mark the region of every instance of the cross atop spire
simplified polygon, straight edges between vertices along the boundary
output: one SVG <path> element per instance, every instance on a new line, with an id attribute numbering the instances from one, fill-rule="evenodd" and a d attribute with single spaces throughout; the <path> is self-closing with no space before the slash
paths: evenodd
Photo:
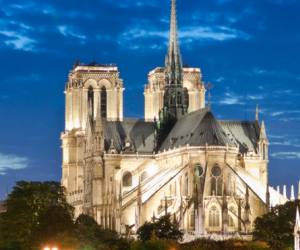
<path id="1" fill-rule="evenodd" d="M 176 4 L 176 0 L 171 0 L 171 7 L 170 28 L 169 45 L 168 52 L 166 56 L 165 64 L 167 72 L 167 85 L 182 85 L 182 62 L 179 45 L 177 31 L 177 21 Z"/>

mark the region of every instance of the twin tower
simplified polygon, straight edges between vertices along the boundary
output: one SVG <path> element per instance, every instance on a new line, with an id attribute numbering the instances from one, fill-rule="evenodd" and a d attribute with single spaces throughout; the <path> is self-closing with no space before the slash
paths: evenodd
<path id="1" fill-rule="evenodd" d="M 145 87 L 144 91 L 145 105 L 145 111 L 144 120 L 151 122 L 160 119 L 163 113 L 168 113 L 176 118 L 179 118 L 186 113 L 195 111 L 205 107 L 205 88 L 202 79 L 201 71 L 199 68 L 183 67 L 177 36 L 176 3 L 172 0 L 172 4 L 169 46 L 165 61 L 165 67 L 158 67 L 151 71 L 148 76 L 148 83 Z M 85 131 L 87 119 L 90 108 L 95 119 L 97 108 L 101 107 L 101 116 L 108 121 L 123 121 L 124 117 L 123 112 L 123 94 L 124 90 L 123 81 L 120 77 L 120 73 L 116 65 L 84 64 L 77 63 L 69 75 L 68 82 L 65 89 L 66 101 L 66 112 L 65 116 L 66 126 L 66 131 L 71 131 L 75 129 Z"/>

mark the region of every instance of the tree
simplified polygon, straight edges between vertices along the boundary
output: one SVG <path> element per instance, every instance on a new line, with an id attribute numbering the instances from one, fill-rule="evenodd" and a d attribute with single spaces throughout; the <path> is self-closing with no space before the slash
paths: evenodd
<path id="1" fill-rule="evenodd" d="M 64 189 L 58 182 L 26 182 L 22 181 L 17 183 L 6 202 L 7 211 L 0 215 L 0 248 L 8 249 L 12 246 L 16 247 L 10 249 L 32 249 L 33 242 L 37 243 L 37 239 L 36 234 L 46 235 L 47 228 L 52 227 L 51 232 L 55 228 L 59 228 L 63 225 L 59 226 L 60 222 L 57 218 L 64 218 L 63 223 L 70 226 L 73 218 L 73 209 L 67 202 L 64 193 Z M 44 234 L 42 233 L 41 229 L 45 230 Z M 51 217 L 53 221 L 49 221 Z M 69 220 L 67 224 L 66 220 Z M 43 229 L 41 226 L 43 223 Z"/>
<path id="2" fill-rule="evenodd" d="M 126 248 L 127 242 L 120 239 L 118 234 L 114 231 L 106 229 L 104 229 L 99 225 L 97 223 L 93 218 L 87 215 L 81 214 L 77 219 L 75 223 L 76 230 L 76 234 L 79 240 L 82 249 L 126 249 L 130 247 L 129 246 Z M 117 247 L 122 243 L 122 248 Z"/>
<path id="3" fill-rule="evenodd" d="M 41 249 L 45 244 L 49 244 L 61 247 L 72 247 L 77 245 L 78 243 L 75 231 L 72 214 L 68 213 L 70 212 L 62 206 L 58 205 L 52 205 L 47 208 L 43 211 L 41 213 L 38 219 L 38 224 L 33 231 L 33 237 L 31 237 L 31 244 L 39 249 Z"/>
<path id="4" fill-rule="evenodd" d="M 183 233 L 179 230 L 178 225 L 177 223 L 172 223 L 171 220 L 171 215 L 167 215 L 160 218 L 156 221 L 151 223 L 152 222 L 147 222 L 142 226 L 138 229 L 137 233 L 140 240 L 144 241 L 148 241 L 154 237 L 161 239 L 178 240 L 182 240 Z"/>
<path id="5" fill-rule="evenodd" d="M 255 223 L 254 238 L 257 240 L 262 240 L 268 242 L 268 243 L 272 249 L 280 250 L 290 248 L 293 244 L 293 233 L 294 227 L 296 206 L 300 207 L 300 200 L 292 202 L 288 202 L 284 205 L 277 206 L 274 208 L 272 208 L 270 212 L 261 217 L 256 219 Z"/>
<path id="6" fill-rule="evenodd" d="M 9 196 L 6 202 L 7 208 L 7 212 L 0 214 L 0 250 L 34 250 L 41 249 L 46 245 L 55 245 L 61 249 L 71 249 L 76 250 L 80 249 L 89 250 L 104 250 L 108 249 L 115 250 L 120 249 L 124 250 L 129 249 L 129 242 L 120 238 L 116 232 L 102 228 L 94 219 L 86 215 L 80 215 L 74 223 L 73 208 L 67 203 L 64 189 L 58 182 L 18 182 Z"/>

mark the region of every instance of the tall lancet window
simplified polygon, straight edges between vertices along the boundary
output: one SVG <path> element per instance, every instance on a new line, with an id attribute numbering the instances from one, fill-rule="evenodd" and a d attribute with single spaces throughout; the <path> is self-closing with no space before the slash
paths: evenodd
<path id="1" fill-rule="evenodd" d="M 90 114 L 93 119 L 94 117 L 94 92 L 92 87 L 89 87 L 88 92 L 88 110 L 89 116 Z"/>
<path id="2" fill-rule="evenodd" d="M 214 206 L 210 209 L 209 214 L 209 227 L 215 228 L 220 226 L 220 214 L 218 209 Z"/>
<path id="3" fill-rule="evenodd" d="M 101 90 L 101 117 L 103 118 L 107 118 L 107 92 L 105 87 L 102 87 Z"/>
<path id="4" fill-rule="evenodd" d="M 222 194 L 222 171 L 220 167 L 217 164 L 212 168 L 211 173 L 211 195 L 221 196 Z"/>

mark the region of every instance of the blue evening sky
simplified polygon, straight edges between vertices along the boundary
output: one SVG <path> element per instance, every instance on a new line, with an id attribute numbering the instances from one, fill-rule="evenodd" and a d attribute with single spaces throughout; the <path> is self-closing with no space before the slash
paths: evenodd
<path id="1" fill-rule="evenodd" d="M 17 180 L 60 180 L 61 172 L 61 163 L 60 134 L 64 128 L 64 96 L 63 92 L 68 73 L 77 59 L 87 63 L 94 61 L 101 63 L 114 63 L 118 65 L 126 88 L 125 95 L 125 113 L 127 117 L 143 117 L 143 87 L 147 80 L 147 72 L 157 66 L 163 66 L 166 50 L 169 24 L 170 0 L 0 0 L 0 166 L 0 197 L 1 199 Z M 296 0 L 178 0 L 178 10 L 181 48 L 184 64 L 201 67 L 205 82 L 213 82 L 212 103 L 214 114 L 221 119 L 254 119 L 256 103 L 260 106 L 262 111 L 261 118 L 265 120 L 270 141 L 270 181 L 271 185 L 296 184 L 300 178 L 300 31 L 300 1 Z"/>

